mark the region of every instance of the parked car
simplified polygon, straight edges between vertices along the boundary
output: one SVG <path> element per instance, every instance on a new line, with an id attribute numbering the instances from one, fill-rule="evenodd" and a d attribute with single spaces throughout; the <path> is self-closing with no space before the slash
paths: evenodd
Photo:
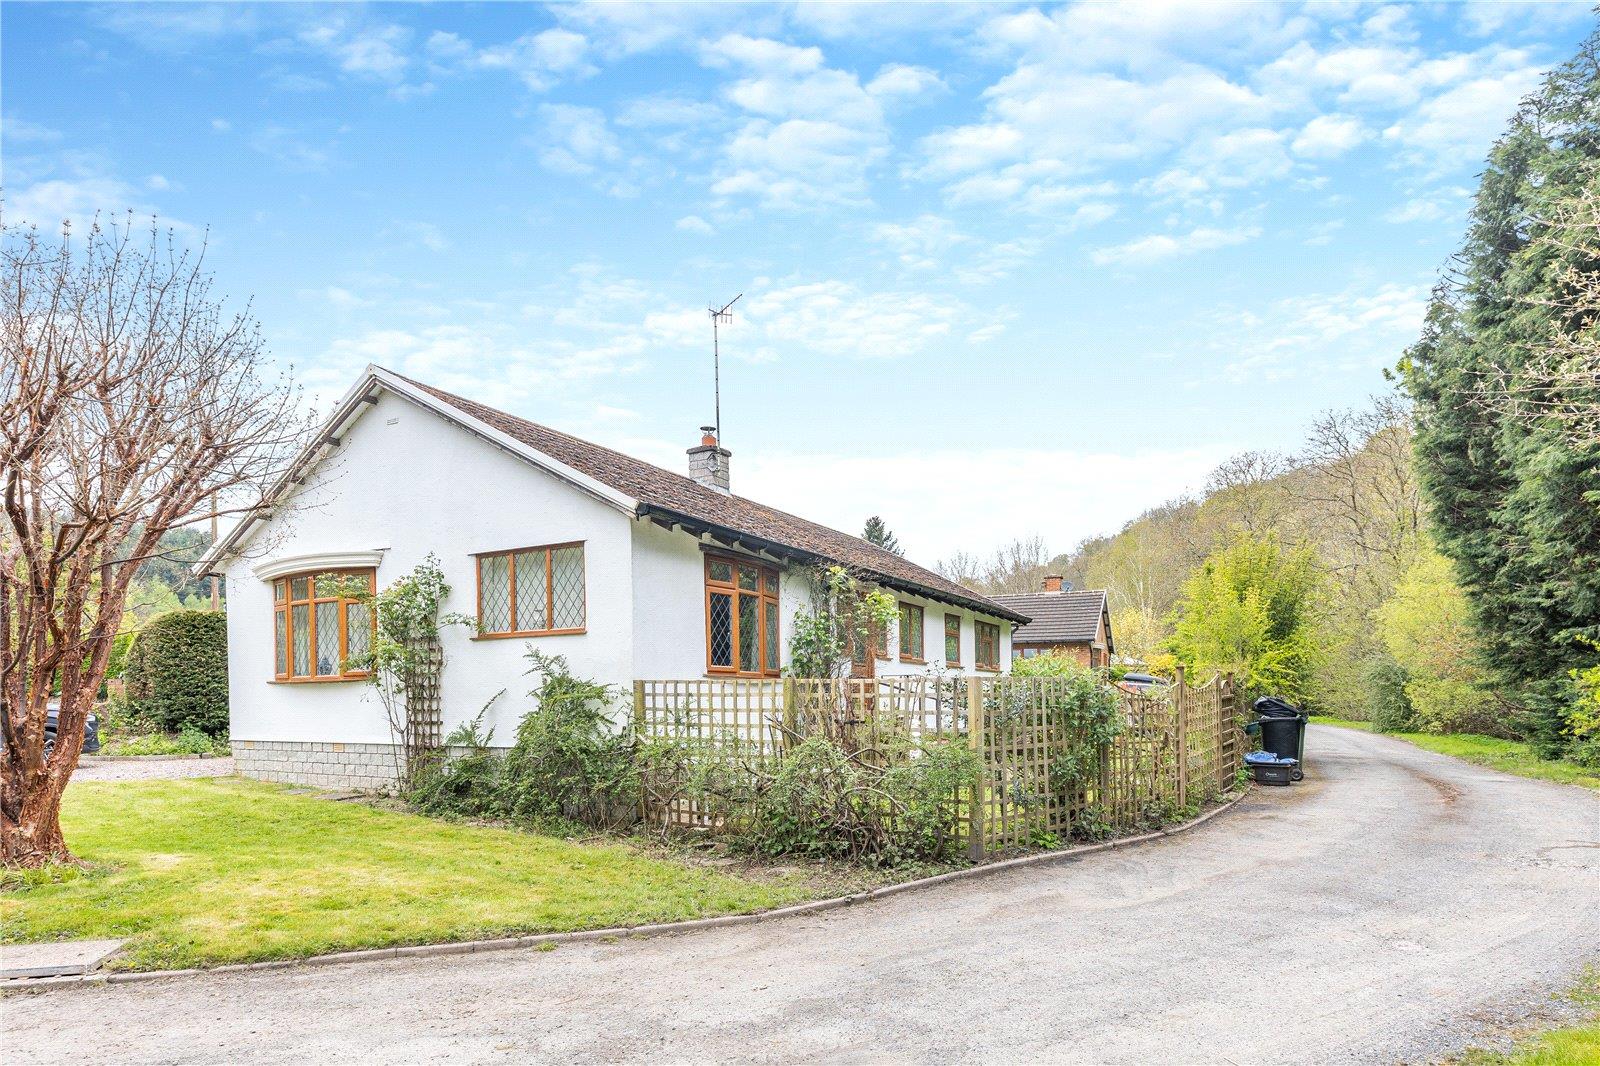
<path id="1" fill-rule="evenodd" d="M 1170 680 L 1146 673 L 1130 673 L 1124 674 L 1119 683 L 1126 689 L 1133 692 L 1143 692 L 1154 687 L 1171 685 Z"/>
<path id="2" fill-rule="evenodd" d="M 57 736 L 60 708 L 60 700 L 48 700 L 47 705 L 47 714 L 45 738 L 45 757 L 49 758 L 53 753 Z M 81 751 L 85 754 L 93 754 L 98 752 L 101 746 L 98 731 L 98 718 L 92 711 L 87 714 L 84 729 L 84 742 Z"/>

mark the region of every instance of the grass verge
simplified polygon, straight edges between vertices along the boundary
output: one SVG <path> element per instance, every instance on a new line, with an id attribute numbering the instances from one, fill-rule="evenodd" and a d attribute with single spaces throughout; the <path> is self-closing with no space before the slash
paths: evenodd
<path id="1" fill-rule="evenodd" d="M 1600 1063 L 1600 969 L 1589 968 L 1578 985 L 1563 996 L 1590 1016 L 1586 1022 L 1525 1036 L 1518 1040 L 1507 1053 L 1473 1048 L 1459 1060 L 1461 1066 L 1589 1066 Z"/>
<path id="2" fill-rule="evenodd" d="M 814 895 L 799 875 L 756 881 L 649 855 L 627 845 L 577 843 L 523 832 L 447 822 L 363 805 L 289 794 L 283 786 L 229 779 L 74 783 L 67 794 L 62 823 L 71 847 L 89 867 L 12 880 L 0 896 L 0 943 L 87 938 L 129 938 L 129 944 L 111 965 L 120 969 L 162 969 L 301 957 L 343 950 L 661 922 L 766 909 Z"/>
<path id="3" fill-rule="evenodd" d="M 1576 785 L 1600 791 L 1600 772 L 1562 760 L 1543 760 L 1534 755 L 1525 743 L 1471 734 L 1432 734 L 1404 732 L 1387 734 L 1428 750 L 1462 759 L 1472 763 L 1519 776 Z M 1372 732 L 1371 723 L 1313 715 L 1312 723 Z"/>

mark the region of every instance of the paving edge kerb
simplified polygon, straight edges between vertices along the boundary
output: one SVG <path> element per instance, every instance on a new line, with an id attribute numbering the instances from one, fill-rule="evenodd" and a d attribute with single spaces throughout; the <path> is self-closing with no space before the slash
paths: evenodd
<path id="1" fill-rule="evenodd" d="M 764 911 L 666 923 L 438 944 L 355 950 L 304 958 L 176 970 L 101 973 L 45 978 L 28 978 L 0 981 L 0 994 L 46 991 L 69 986 L 127 984 L 194 976 L 241 973 L 409 958 L 419 958 L 538 947 L 599 940 L 657 936 L 756 923 L 822 912 L 958 881 L 984 877 L 1021 868 L 1075 860 L 1086 855 L 1141 844 L 1187 832 L 1225 812 L 1250 793 L 1248 788 L 1185 823 L 1139 835 L 989 863 L 838 897 L 800 903 Z"/>

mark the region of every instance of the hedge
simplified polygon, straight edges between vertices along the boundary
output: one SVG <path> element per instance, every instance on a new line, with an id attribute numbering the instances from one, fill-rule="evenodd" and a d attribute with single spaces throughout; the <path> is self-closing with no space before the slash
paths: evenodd
<path id="1" fill-rule="evenodd" d="M 226 618 L 221 612 L 183 610 L 161 615 L 143 628 L 129 651 L 124 672 L 130 709 L 171 733 L 191 727 L 215 736 L 226 735 L 229 720 Z"/>

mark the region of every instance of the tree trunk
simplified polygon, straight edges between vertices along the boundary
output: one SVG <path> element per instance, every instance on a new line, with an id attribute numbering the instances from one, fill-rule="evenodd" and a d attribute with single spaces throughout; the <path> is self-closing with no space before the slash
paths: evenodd
<path id="1" fill-rule="evenodd" d="M 71 861 L 72 857 L 67 848 L 60 824 L 61 788 L 47 786 L 30 792 L 24 796 L 19 817 L 14 821 L 9 817 L 0 817 L 0 864 L 9 867 L 40 867 L 50 863 Z"/>

